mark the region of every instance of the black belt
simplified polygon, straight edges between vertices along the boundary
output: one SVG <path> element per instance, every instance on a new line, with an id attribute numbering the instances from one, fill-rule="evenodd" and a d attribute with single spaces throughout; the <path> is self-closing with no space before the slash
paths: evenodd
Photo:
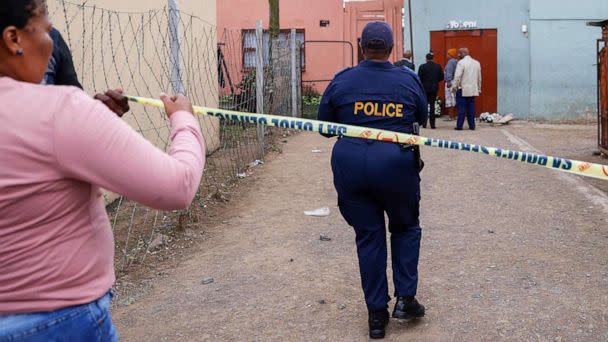
<path id="1" fill-rule="evenodd" d="M 356 137 L 348 137 L 339 136 L 337 140 L 344 139 L 358 142 L 362 142 L 368 144 L 382 143 L 393 144 L 400 146 L 402 150 L 410 151 L 414 151 L 414 149 L 418 146 L 404 143 L 398 143 L 389 141 L 385 141 L 373 139 L 369 139 Z M 408 134 L 412 134 L 410 133 L 405 133 Z"/>

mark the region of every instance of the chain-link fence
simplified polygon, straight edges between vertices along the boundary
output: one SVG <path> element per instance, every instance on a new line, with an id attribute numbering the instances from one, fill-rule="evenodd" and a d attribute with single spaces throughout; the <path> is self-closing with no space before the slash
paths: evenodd
<path id="1" fill-rule="evenodd" d="M 232 29 L 218 33 L 215 26 L 170 6 L 141 13 L 122 12 L 61 0 L 48 0 L 48 7 L 51 18 L 71 49 L 76 70 L 84 88 L 89 94 L 120 86 L 126 93 L 146 97 L 158 97 L 160 92 L 183 91 L 194 104 L 248 112 L 264 112 L 282 115 L 296 115 L 300 98 L 300 55 L 295 35 L 291 31 L 282 33 L 271 45 L 267 31 Z M 118 272 L 127 270 L 130 266 L 143 263 L 155 249 L 166 244 L 170 236 L 196 221 L 202 209 L 226 198 L 225 192 L 245 170 L 264 158 L 277 135 L 277 131 L 242 123 L 220 121 L 216 118 L 199 116 L 200 122 L 207 148 L 207 161 L 200 189 L 191 208 L 187 211 L 161 212 L 150 209 L 115 194 L 106 193 L 105 198 L 116 241 L 116 268 Z M 169 142 L 169 124 L 162 110 L 133 106 L 131 112 L 123 118 L 139 132 L 161 149 L 167 149 Z"/>

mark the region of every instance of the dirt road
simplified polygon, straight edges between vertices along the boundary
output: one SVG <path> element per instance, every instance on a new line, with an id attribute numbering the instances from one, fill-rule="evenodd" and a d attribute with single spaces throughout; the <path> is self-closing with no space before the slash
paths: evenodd
<path id="1" fill-rule="evenodd" d="M 608 206 L 607 185 L 515 162 L 437 149 L 424 149 L 427 168 L 423 171 L 422 216 L 423 235 L 420 265 L 419 300 L 427 306 L 427 317 L 416 322 L 402 323 L 391 321 L 387 336 L 388 341 L 468 341 L 491 340 L 534 341 L 608 341 Z M 205 228 L 211 237 L 201 241 L 188 257 L 156 279 L 153 288 L 132 305 L 119 305 L 113 312 L 122 341 L 363 341 L 367 339 L 367 315 L 360 286 L 353 232 L 342 219 L 337 209 L 329 163 L 332 141 L 310 133 L 294 136 L 283 148 L 284 153 L 255 171 L 240 197 L 232 199 L 224 224 Z M 516 149 L 539 150 L 549 154 L 590 159 L 595 131 L 592 126 L 558 126 L 517 123 L 507 128 L 482 127 L 474 132 L 455 132 L 449 124 L 440 120 L 440 129 L 424 134 Z M 324 206 L 332 210 L 328 218 L 304 217 L 303 211 Z M 320 235 L 328 235 L 332 241 L 320 241 Z M 319 148 L 323 153 L 310 153 Z"/>

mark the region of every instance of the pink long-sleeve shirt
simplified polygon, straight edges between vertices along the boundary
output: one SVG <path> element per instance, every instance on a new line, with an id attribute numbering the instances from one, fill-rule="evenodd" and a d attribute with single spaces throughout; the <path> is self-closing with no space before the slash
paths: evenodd
<path id="1" fill-rule="evenodd" d="M 115 279 L 113 266 L 114 246 L 111 228 L 102 198 L 101 187 L 153 208 L 166 210 L 184 208 L 191 202 L 199 185 L 205 160 L 204 143 L 196 117 L 186 112 L 176 112 L 171 117 L 171 145 L 168 154 L 155 147 L 103 105 L 76 88 L 43 86 L 19 82 L 0 76 L 0 314 L 49 311 L 93 301 L 109 290 Z"/>

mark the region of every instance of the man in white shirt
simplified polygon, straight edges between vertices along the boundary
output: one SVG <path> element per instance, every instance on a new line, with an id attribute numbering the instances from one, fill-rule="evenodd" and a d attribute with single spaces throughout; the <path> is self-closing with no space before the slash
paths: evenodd
<path id="1" fill-rule="evenodd" d="M 457 66 L 451 91 L 456 93 L 458 112 L 458 116 L 456 130 L 462 130 L 464 122 L 465 114 L 467 119 L 468 125 L 470 130 L 475 130 L 475 97 L 478 97 L 481 93 L 482 80 L 480 63 L 471 57 L 468 48 L 463 48 L 459 49 L 460 60 Z"/>

